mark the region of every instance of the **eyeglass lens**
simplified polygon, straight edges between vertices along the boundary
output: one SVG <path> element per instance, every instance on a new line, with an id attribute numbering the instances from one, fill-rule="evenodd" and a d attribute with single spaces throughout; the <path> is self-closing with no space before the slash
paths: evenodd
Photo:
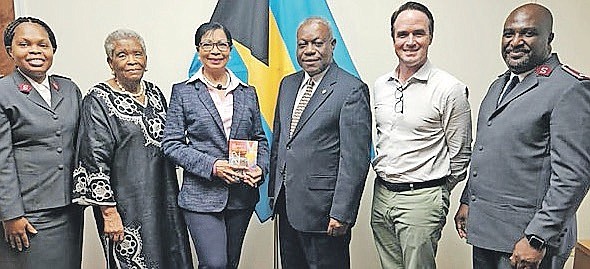
<path id="1" fill-rule="evenodd" d="M 215 45 L 220 51 L 226 51 L 228 50 L 230 46 L 228 42 L 223 42 L 211 43 L 205 42 L 207 43 L 200 43 L 200 46 L 202 50 L 208 51 L 212 50 Z"/>

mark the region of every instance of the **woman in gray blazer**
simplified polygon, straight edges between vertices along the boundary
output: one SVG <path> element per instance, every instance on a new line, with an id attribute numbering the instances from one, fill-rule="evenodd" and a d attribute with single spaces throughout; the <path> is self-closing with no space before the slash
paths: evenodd
<path id="1" fill-rule="evenodd" d="M 69 79 L 55 75 L 47 76 L 57 46 L 56 39 L 50 27 L 39 19 L 28 17 L 21 17 L 10 23 L 6 28 L 3 35 L 6 51 L 17 67 L 15 71 L 0 80 L 0 219 L 2 223 L 0 230 L 7 241 L 0 242 L 0 268 L 7 269 L 62 268 L 67 269 L 81 268 L 82 208 L 71 204 L 71 193 L 74 150 L 74 142 L 76 138 L 81 94 L 76 84 Z"/>
<path id="2" fill-rule="evenodd" d="M 199 268 L 237 268 L 244 236 L 255 205 L 258 200 L 258 192 L 257 187 L 268 170 L 268 144 L 261 123 L 261 117 L 257 97 L 254 89 L 241 81 L 226 66 L 231 49 L 232 41 L 230 32 L 219 23 L 205 23 L 198 28 L 195 35 L 195 43 L 202 66 L 189 80 L 173 85 L 162 145 L 165 154 L 184 169 L 183 184 L 179 195 L 178 202 L 184 213 L 196 250 L 199 261 Z M 228 163 L 228 139 L 258 141 L 256 168 L 251 170 Z"/>

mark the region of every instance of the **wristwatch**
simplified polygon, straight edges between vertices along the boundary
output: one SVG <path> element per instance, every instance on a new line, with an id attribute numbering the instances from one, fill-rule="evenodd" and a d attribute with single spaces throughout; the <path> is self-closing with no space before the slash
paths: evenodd
<path id="1" fill-rule="evenodd" d="M 527 235 L 526 237 L 528 240 L 529 245 L 536 249 L 537 250 L 543 250 L 546 246 L 546 242 L 541 238 L 535 235 Z"/>

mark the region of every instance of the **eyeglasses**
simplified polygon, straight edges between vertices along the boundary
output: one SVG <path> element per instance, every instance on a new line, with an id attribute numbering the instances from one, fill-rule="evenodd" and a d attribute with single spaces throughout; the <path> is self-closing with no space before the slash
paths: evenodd
<path id="1" fill-rule="evenodd" d="M 396 89 L 394 95 L 396 101 L 394 105 L 394 109 L 396 113 L 402 113 L 403 115 L 403 92 L 404 88 L 401 86 L 396 86 Z"/>
<path id="2" fill-rule="evenodd" d="M 230 46 L 231 46 L 229 42 L 219 42 L 215 43 L 203 42 L 204 43 L 199 43 L 199 47 L 204 51 L 212 51 L 215 45 L 219 50 L 220 51 L 224 52 L 229 50 Z"/>

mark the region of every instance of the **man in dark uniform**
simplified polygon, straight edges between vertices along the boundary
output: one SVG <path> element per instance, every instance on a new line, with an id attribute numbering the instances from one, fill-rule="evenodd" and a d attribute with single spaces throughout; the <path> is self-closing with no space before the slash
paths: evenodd
<path id="1" fill-rule="evenodd" d="M 590 79 L 561 63 L 556 54 L 551 54 L 551 43 L 554 37 L 551 12 L 543 6 L 531 3 L 519 7 L 510 13 L 504 25 L 502 41 L 502 55 L 509 70 L 492 83 L 480 107 L 469 180 L 461 198 L 461 205 L 455 217 L 457 231 L 473 248 L 473 268 L 562 268 L 576 240 L 576 228 L 575 213 L 588 190 L 590 181 Z"/>

